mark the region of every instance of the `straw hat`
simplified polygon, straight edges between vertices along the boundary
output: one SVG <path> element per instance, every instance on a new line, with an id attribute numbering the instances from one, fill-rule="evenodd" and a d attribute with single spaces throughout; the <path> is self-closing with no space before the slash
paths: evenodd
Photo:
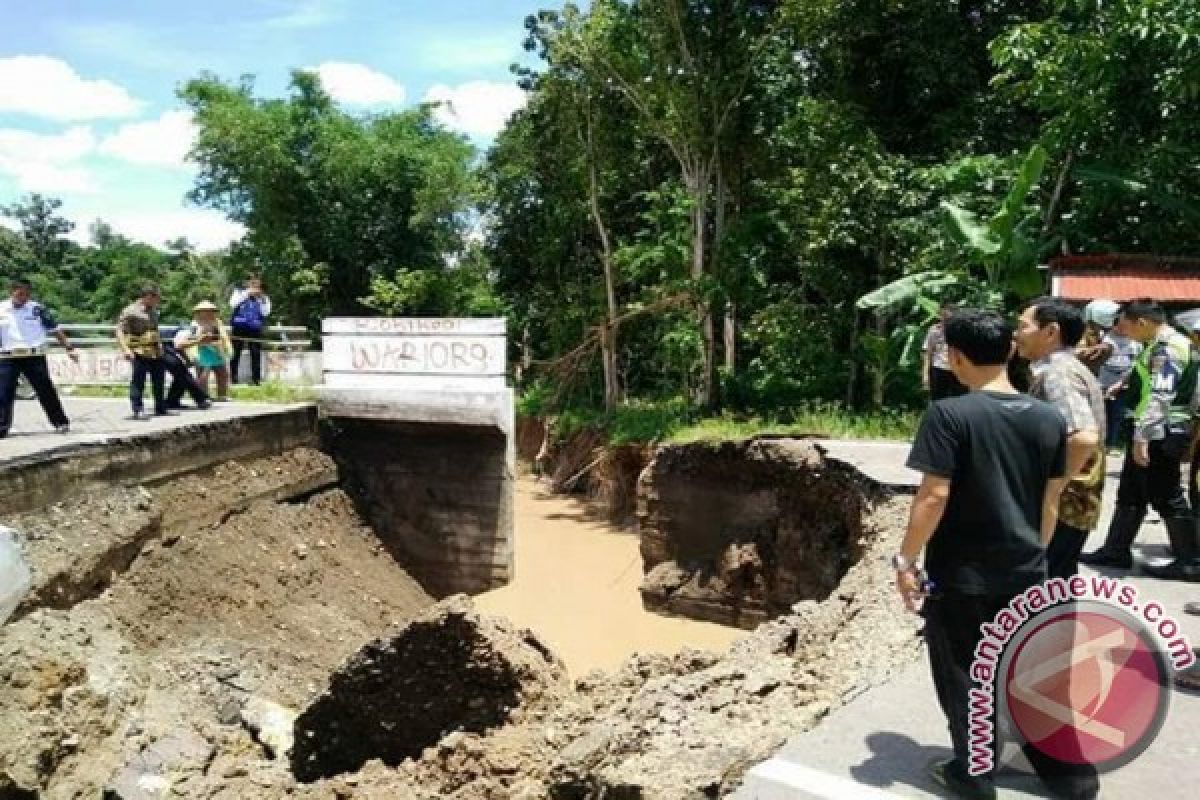
<path id="1" fill-rule="evenodd" d="M 202 301 L 193 308 L 193 313 L 203 311 L 211 311 L 215 312 L 220 310 L 215 304 L 210 301 Z"/>

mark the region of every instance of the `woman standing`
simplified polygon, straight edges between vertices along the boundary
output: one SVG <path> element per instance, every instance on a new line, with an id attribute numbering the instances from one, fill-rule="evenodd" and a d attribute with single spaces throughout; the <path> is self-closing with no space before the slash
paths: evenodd
<path id="1" fill-rule="evenodd" d="M 183 348 L 189 350 L 197 371 L 197 382 L 207 393 L 210 373 L 215 374 L 217 385 L 217 401 L 222 402 L 228 401 L 230 378 L 229 357 L 232 347 L 227 330 L 218 317 L 218 307 L 212 302 L 206 301 L 198 304 L 193 310 L 193 320 L 182 343 Z"/>

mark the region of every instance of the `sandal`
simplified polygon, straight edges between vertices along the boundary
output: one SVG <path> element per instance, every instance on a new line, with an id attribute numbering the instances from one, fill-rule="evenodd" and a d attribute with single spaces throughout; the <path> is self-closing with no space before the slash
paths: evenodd
<path id="1" fill-rule="evenodd" d="M 1200 663 L 1188 669 L 1178 673 L 1175 676 L 1175 683 L 1177 687 L 1187 690 L 1194 691 L 1200 691 Z"/>

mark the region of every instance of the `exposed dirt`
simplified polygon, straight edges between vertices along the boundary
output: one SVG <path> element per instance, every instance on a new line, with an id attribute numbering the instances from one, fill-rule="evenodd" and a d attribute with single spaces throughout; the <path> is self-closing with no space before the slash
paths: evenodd
<path id="1" fill-rule="evenodd" d="M 752 629 L 803 600 L 823 600 L 837 587 L 847 569 L 861 557 L 864 547 L 864 518 L 871 503 L 884 491 L 854 468 L 827 459 L 813 442 L 799 439 L 766 437 L 734 442 L 662 446 L 640 478 L 638 496 L 638 524 L 645 577 L 640 592 L 648 609 Z"/>
<path id="2" fill-rule="evenodd" d="M 325 456 L 311 451 L 243 465 L 229 464 L 208 476 L 191 476 L 161 487 L 82 498 L 55 508 L 39 529 L 32 518 L 15 521 L 39 532 L 25 545 L 36 574 L 65 548 L 90 549 L 77 532 L 125 532 L 119 521 L 130 515 L 141 531 L 143 519 L 193 519 L 144 538 L 123 574 L 107 577 L 108 589 L 65 610 L 40 607 L 0 631 L 0 796 L 22 789 L 50 798 L 99 797 L 106 788 L 119 797 L 159 797 L 169 789 L 184 797 L 222 796 L 231 777 L 252 780 L 265 752 L 241 720 L 241 709 L 255 696 L 295 709 L 319 692 L 331 670 L 377 632 L 411 617 L 432 601 L 381 549 L 342 491 L 327 491 L 297 505 L 257 499 L 256 474 L 279 491 L 291 478 L 302 488 Z M 224 496 L 231 509 L 206 519 L 221 504 L 205 497 Z M 272 773 L 271 791 L 284 791 L 288 782 Z M 152 793 L 130 793 L 141 784 L 159 787 Z"/>
<path id="3" fill-rule="evenodd" d="M 28 607 L 24 617 L 0 629 L 0 798 L 202 798 L 214 800 L 373 798 L 492 800 L 718 797 L 735 786 L 744 770 L 863 687 L 882 680 L 917 653 L 914 621 L 898 610 L 883 555 L 893 551 L 903 526 L 908 499 L 880 497 L 865 501 L 853 545 L 861 556 L 826 599 L 801 602 L 721 653 L 687 650 L 675 655 L 632 655 L 615 672 L 591 672 L 568 686 L 559 663 L 532 635 L 463 610 L 427 609 L 432 601 L 387 555 L 341 490 L 323 491 L 299 503 L 278 503 L 276 497 L 323 481 L 328 459 L 311 451 L 218 470 L 158 487 L 86 497 L 54 509 L 41 529 L 31 518 L 15 522 L 40 531 L 26 546 L 42 586 L 50 564 L 69 577 L 76 561 L 92 564 L 64 584 L 70 591 L 45 593 L 58 607 Z M 418 695 L 429 696 L 429 723 L 404 752 L 365 749 L 340 768 L 357 770 L 305 784 L 295 780 L 289 757 L 296 715 L 319 707 L 298 730 L 347 739 L 366 718 L 386 745 L 386 726 L 422 713 Z M 89 536 L 106 538 L 129 552 L 116 563 L 87 558 Z M 361 717 L 371 709 L 370 686 L 388 694 L 379 719 Z M 416 645 L 405 646 L 405 623 L 420 616 Z M 414 653 L 422 661 L 420 681 L 402 672 Z"/>

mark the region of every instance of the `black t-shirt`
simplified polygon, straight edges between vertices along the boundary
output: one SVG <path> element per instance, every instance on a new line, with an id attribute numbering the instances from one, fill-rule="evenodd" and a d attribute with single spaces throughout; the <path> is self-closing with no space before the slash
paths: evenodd
<path id="1" fill-rule="evenodd" d="M 923 473 L 950 479 L 950 493 L 944 514 L 926 549 L 925 568 L 936 587 L 974 594 L 999 594 L 1020 591 L 1045 579 L 1045 552 L 1040 542 L 1042 504 L 1047 481 L 1064 476 L 1066 455 L 1066 423 L 1055 407 L 1027 396 L 975 390 L 969 394 L 936 402 L 926 411 L 906 465 Z"/>

